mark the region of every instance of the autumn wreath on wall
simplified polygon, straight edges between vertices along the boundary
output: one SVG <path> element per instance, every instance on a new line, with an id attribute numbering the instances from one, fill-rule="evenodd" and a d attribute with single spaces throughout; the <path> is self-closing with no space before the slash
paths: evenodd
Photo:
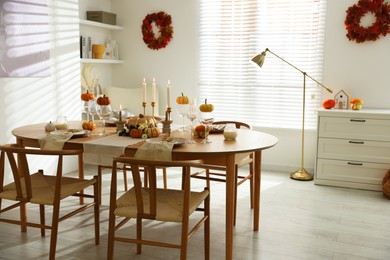
<path id="1" fill-rule="evenodd" d="M 148 14 L 144 19 L 141 28 L 142 28 L 143 40 L 150 49 L 157 50 L 161 49 L 166 47 L 172 38 L 173 33 L 172 20 L 170 15 L 162 11 L 161 12 Z M 153 30 L 153 26 L 156 26 L 160 34 L 156 36 Z"/>
<path id="2" fill-rule="evenodd" d="M 381 35 L 386 36 L 390 31 L 390 6 L 388 2 L 384 3 L 384 0 L 359 0 L 357 4 L 355 4 L 347 9 L 346 14 L 345 25 L 348 32 L 346 36 L 349 40 L 353 40 L 359 43 L 366 41 L 376 41 Z M 375 16 L 375 22 L 369 26 L 365 27 L 361 25 L 361 20 L 366 14 L 371 13 Z"/>

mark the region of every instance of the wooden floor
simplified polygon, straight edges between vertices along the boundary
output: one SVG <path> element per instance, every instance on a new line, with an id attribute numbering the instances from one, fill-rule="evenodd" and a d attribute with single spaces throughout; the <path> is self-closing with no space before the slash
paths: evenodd
<path id="1" fill-rule="evenodd" d="M 234 259 L 272 259 L 308 259 L 312 260 L 327 259 L 343 260 L 348 259 L 390 259 L 390 201 L 379 192 L 321 186 L 314 185 L 314 181 L 304 182 L 291 180 L 288 173 L 269 172 L 265 171 L 262 177 L 260 232 L 252 232 L 252 213 L 249 207 L 248 186 L 240 186 L 238 194 L 238 216 L 235 232 Z M 57 251 L 57 259 L 75 260 L 84 259 L 106 259 L 108 215 L 108 200 L 110 177 L 108 169 L 103 181 L 103 204 L 101 208 L 101 245 L 95 247 L 93 239 L 93 231 L 92 210 L 60 223 L 60 227 Z M 0 223 L 0 259 L 48 259 L 49 231 L 44 239 L 40 235 L 39 230 L 31 228 L 27 233 L 20 233 L 18 227 L 10 224 Z M 225 212 L 224 183 L 213 183 L 211 191 L 211 260 L 224 259 L 224 228 Z M 166 249 L 144 246 L 142 255 L 135 254 L 135 246 L 116 242 L 115 247 L 115 259 L 179 259 L 179 252 L 174 249 Z M 179 227 L 175 224 L 166 224 L 147 222 L 144 236 L 160 237 L 164 240 L 172 239 L 171 234 L 179 234 Z M 188 259 L 203 259 L 203 232 L 198 232 L 190 241 L 188 249 Z M 169 181 L 169 187 L 179 184 L 179 174 L 174 174 Z M 204 186 L 199 180 L 193 180 L 193 188 Z M 132 233 L 133 221 L 123 231 Z M 96 168 L 88 167 L 87 174 L 93 175 Z M 62 205 L 65 209 L 70 208 L 74 201 Z M 30 214 L 31 219 L 36 219 L 38 214 Z"/>

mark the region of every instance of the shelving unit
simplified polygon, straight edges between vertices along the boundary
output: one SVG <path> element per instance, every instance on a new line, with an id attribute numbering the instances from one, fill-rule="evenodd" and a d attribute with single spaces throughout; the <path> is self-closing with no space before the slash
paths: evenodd
<path id="1" fill-rule="evenodd" d="M 108 30 L 112 31 L 116 31 L 123 30 L 123 27 L 118 25 L 113 25 L 92 21 L 91 21 L 83 19 L 79 19 L 79 24 L 83 26 L 95 27 L 95 28 Z M 82 63 L 86 63 L 105 64 L 120 64 L 124 63 L 123 60 L 103 59 L 84 59 L 80 58 L 80 62 Z"/>

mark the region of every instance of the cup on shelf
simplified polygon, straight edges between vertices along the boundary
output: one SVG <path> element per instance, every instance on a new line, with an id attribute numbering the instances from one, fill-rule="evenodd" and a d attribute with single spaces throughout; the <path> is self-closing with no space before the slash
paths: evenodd
<path id="1" fill-rule="evenodd" d="M 103 59 L 103 56 L 105 52 L 105 45 L 103 44 L 93 44 L 92 47 L 92 54 L 94 59 Z"/>

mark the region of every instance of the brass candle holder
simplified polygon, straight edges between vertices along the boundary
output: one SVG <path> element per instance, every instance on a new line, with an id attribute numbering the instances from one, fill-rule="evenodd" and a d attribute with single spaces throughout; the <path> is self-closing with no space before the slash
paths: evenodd
<path id="1" fill-rule="evenodd" d="M 152 111 L 152 115 L 154 118 L 154 109 L 156 102 L 152 101 L 154 102 L 151 102 Z"/>
<path id="2" fill-rule="evenodd" d="M 146 102 L 142 102 L 143 110 L 143 114 L 146 115 L 146 107 L 147 103 Z"/>

